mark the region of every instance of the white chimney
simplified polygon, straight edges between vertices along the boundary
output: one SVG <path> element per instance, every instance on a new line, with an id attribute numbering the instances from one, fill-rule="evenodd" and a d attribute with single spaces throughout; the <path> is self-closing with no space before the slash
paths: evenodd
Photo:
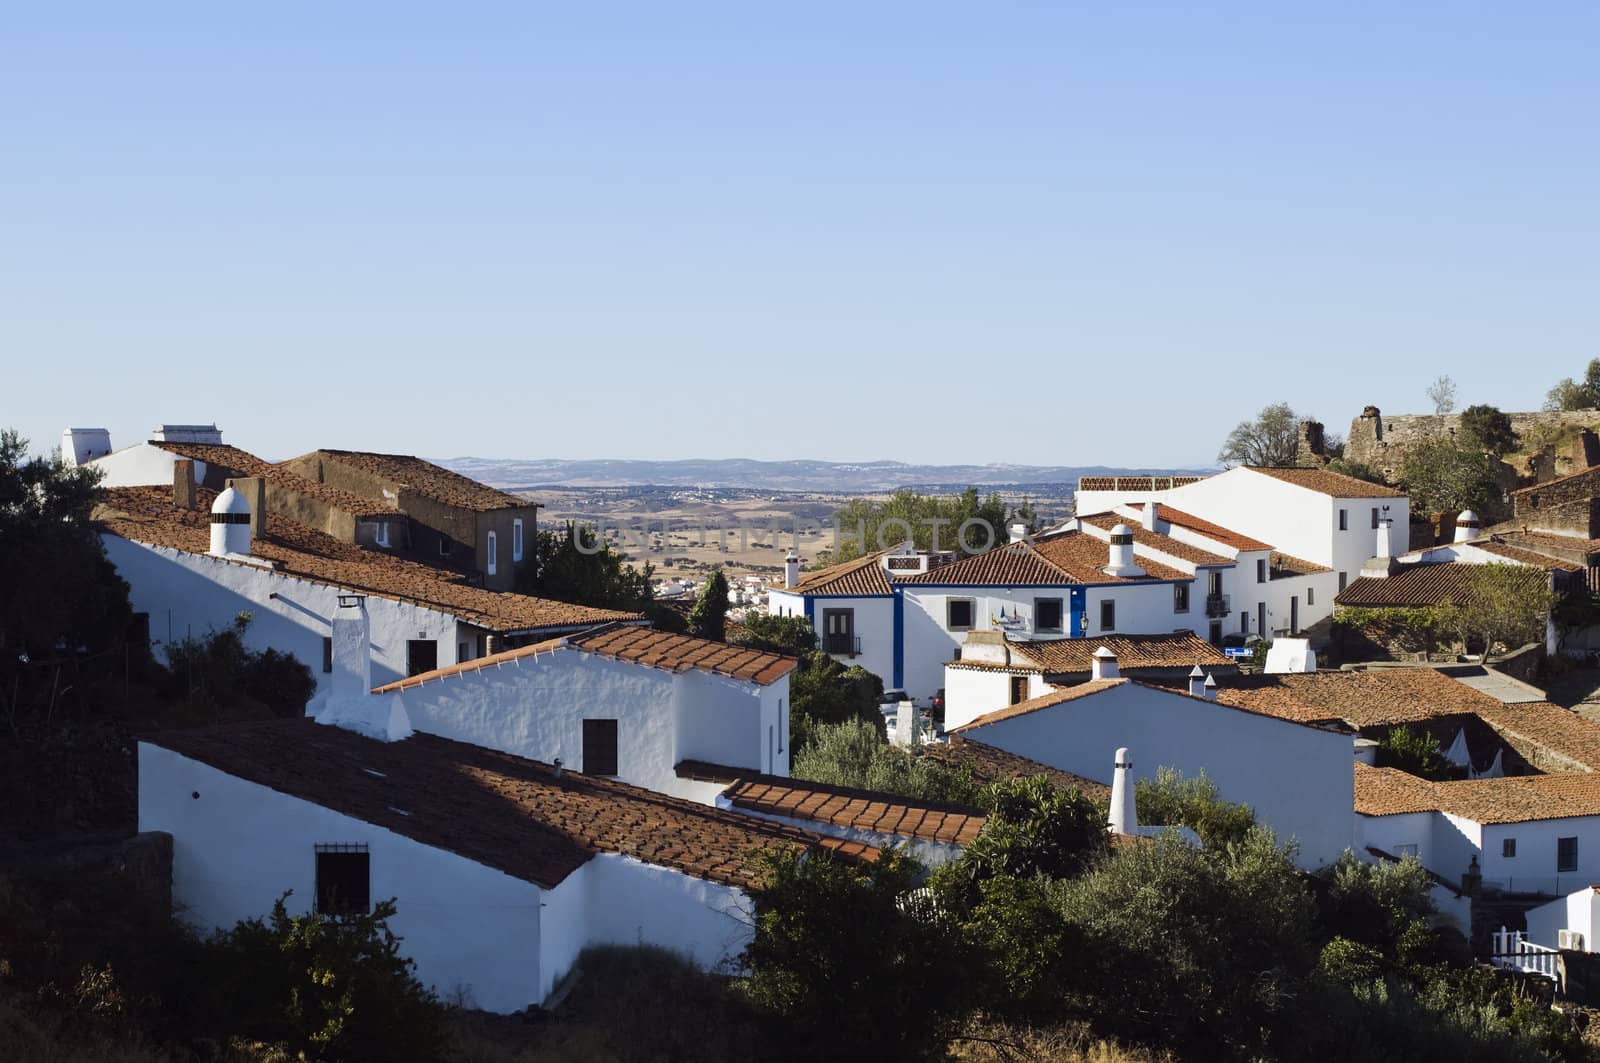
<path id="1" fill-rule="evenodd" d="M 1217 697 L 1217 684 L 1213 675 L 1207 673 L 1202 689 L 1204 698 L 1209 701 L 1215 701 Z"/>
<path id="2" fill-rule="evenodd" d="M 1147 573 L 1135 563 L 1133 547 L 1134 535 L 1133 529 L 1124 523 L 1119 523 L 1111 529 L 1108 564 L 1103 571 L 1112 576 L 1125 577 L 1140 577 Z"/>
<path id="3" fill-rule="evenodd" d="M 1188 690 L 1190 695 L 1196 697 L 1204 697 L 1204 690 L 1205 674 L 1197 663 L 1188 675 Z"/>
<path id="4" fill-rule="evenodd" d="M 1128 835 L 1137 833 L 1138 824 L 1131 772 L 1133 766 L 1129 750 L 1125 747 L 1115 750 L 1114 773 L 1109 811 L 1110 829 L 1117 834 Z"/>
<path id="5" fill-rule="evenodd" d="M 1019 521 L 1008 525 L 1008 543 L 1016 543 L 1026 540 L 1028 536 L 1028 525 Z"/>
<path id="6" fill-rule="evenodd" d="M 1390 532 L 1392 521 L 1385 513 L 1378 522 L 1378 526 L 1376 532 L 1375 557 L 1381 559 L 1391 558 L 1393 554 L 1391 547 L 1391 536 Z"/>
<path id="7" fill-rule="evenodd" d="M 371 664 L 370 623 L 363 596 L 340 594 L 338 608 L 331 622 L 332 659 L 333 668 L 326 703 L 317 718 L 319 723 L 342 727 L 381 741 L 397 741 L 410 736 L 412 732 L 401 694 L 375 695 L 371 694 Z"/>
<path id="8" fill-rule="evenodd" d="M 795 551 L 791 549 L 785 558 L 784 585 L 785 589 L 791 589 L 798 585 L 799 577 L 799 559 Z"/>
<path id="9" fill-rule="evenodd" d="M 1155 501 L 1147 501 L 1144 505 L 1142 512 L 1142 525 L 1148 532 L 1158 532 L 1159 503 Z"/>
<path id="10" fill-rule="evenodd" d="M 1461 512 L 1457 518 L 1455 524 L 1453 542 L 1458 543 L 1465 542 L 1475 538 L 1481 533 L 1481 521 L 1476 513 L 1469 509 Z"/>
<path id="11" fill-rule="evenodd" d="M 209 553 L 214 556 L 248 556 L 251 551 L 251 511 L 244 495 L 232 487 L 228 487 L 217 496 L 211 508 L 211 520 Z"/>
<path id="12" fill-rule="evenodd" d="M 68 428 L 62 434 L 61 449 L 62 461 L 69 467 L 81 466 L 112 452 L 108 430 L 103 428 Z"/>
<path id="13" fill-rule="evenodd" d="M 1116 679 L 1120 676 L 1116 654 L 1107 647 L 1102 645 L 1093 653 L 1091 663 L 1091 680 Z"/>

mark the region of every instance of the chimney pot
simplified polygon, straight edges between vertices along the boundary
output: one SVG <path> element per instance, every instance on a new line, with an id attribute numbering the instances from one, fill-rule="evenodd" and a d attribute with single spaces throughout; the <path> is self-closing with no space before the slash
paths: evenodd
<path id="1" fill-rule="evenodd" d="M 788 590 L 794 588 L 799 583 L 799 557 L 792 548 L 787 554 L 785 559 L 784 586 Z"/>
<path id="2" fill-rule="evenodd" d="M 1101 646 L 1092 654 L 1091 667 L 1091 676 L 1092 680 L 1114 679 L 1120 676 L 1116 654 L 1105 646 Z"/>
<path id="3" fill-rule="evenodd" d="M 1465 542 L 1477 537 L 1481 532 L 1481 520 L 1475 512 L 1469 509 L 1461 512 L 1456 518 L 1453 538 L 1453 542 L 1458 543 Z"/>
<path id="4" fill-rule="evenodd" d="M 1133 765 L 1129 749 L 1124 747 L 1115 750 L 1114 773 L 1109 813 L 1110 827 L 1114 833 L 1125 835 L 1137 833 L 1138 824 L 1131 772 Z"/>
<path id="5" fill-rule="evenodd" d="M 1197 663 L 1188 675 L 1188 686 L 1190 695 L 1196 697 L 1204 696 L 1204 689 L 1205 674 Z"/>
<path id="6" fill-rule="evenodd" d="M 1107 574 L 1118 577 L 1141 577 L 1147 573 L 1134 562 L 1134 530 L 1125 523 L 1118 523 L 1111 529 L 1109 542 L 1108 563 L 1104 570 Z"/>
<path id="7" fill-rule="evenodd" d="M 1215 701 L 1217 697 L 1217 684 L 1213 675 L 1207 672 L 1203 687 L 1203 695 L 1206 700 L 1211 701 Z"/>

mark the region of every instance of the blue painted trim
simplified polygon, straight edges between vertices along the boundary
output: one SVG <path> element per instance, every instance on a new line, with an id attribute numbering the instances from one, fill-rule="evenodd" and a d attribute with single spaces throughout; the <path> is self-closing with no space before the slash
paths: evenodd
<path id="1" fill-rule="evenodd" d="M 808 622 L 814 631 L 816 630 L 815 613 L 815 608 L 813 600 L 809 597 L 805 599 L 805 615 Z"/>
<path id="2" fill-rule="evenodd" d="M 893 644 L 892 689 L 904 690 L 903 674 L 904 670 L 903 634 L 904 624 L 904 599 L 900 589 L 896 588 L 893 597 Z"/>

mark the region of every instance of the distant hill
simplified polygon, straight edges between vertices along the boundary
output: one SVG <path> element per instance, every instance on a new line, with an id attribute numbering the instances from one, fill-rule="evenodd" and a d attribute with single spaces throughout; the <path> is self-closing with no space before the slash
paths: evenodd
<path id="1" fill-rule="evenodd" d="M 1123 469 L 1100 466 L 1038 466 L 1007 464 L 969 465 L 922 465 L 891 461 L 850 463 L 808 460 L 760 461 L 745 459 L 694 459 L 671 461 L 627 460 L 494 459 L 460 457 L 432 460 L 462 474 L 498 487 L 516 491 L 544 486 L 611 487 L 639 485 L 727 487 L 777 491 L 830 493 L 879 492 L 904 487 L 947 490 L 967 487 L 1073 484 L 1082 476 L 1194 473 L 1196 469 Z"/>

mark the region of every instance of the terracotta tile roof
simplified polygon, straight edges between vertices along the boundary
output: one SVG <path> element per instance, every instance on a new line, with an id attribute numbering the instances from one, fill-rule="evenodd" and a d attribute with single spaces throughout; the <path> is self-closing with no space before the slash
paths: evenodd
<path id="1" fill-rule="evenodd" d="M 795 588 L 771 586 L 769 591 L 797 594 L 819 594 L 865 596 L 892 595 L 892 588 L 879 560 L 881 551 L 866 556 L 802 574 Z"/>
<path id="2" fill-rule="evenodd" d="M 397 514 L 399 510 L 392 502 L 373 500 L 309 480 L 281 466 L 276 465 L 231 445 L 152 441 L 152 445 L 181 456 L 219 467 L 238 477 L 259 477 L 279 486 L 322 501 L 356 517 L 367 517 Z"/>
<path id="3" fill-rule="evenodd" d="M 1273 549 L 1268 544 L 1233 531 L 1182 510 L 1162 503 L 1158 511 L 1158 517 L 1172 524 L 1206 536 L 1218 542 L 1242 551 L 1260 551 Z M 1129 503 L 1132 509 L 1143 512 L 1144 502 Z"/>
<path id="4" fill-rule="evenodd" d="M 1355 808 L 1359 814 L 1377 816 L 1436 810 L 1463 817 L 1481 824 L 1504 824 L 1600 815 L 1600 774 L 1588 773 L 1515 776 L 1488 779 L 1430 782 L 1390 768 L 1376 768 L 1357 762 L 1355 777 Z"/>
<path id="5" fill-rule="evenodd" d="M 618 853 L 700 878 L 748 889 L 759 887 L 762 875 L 751 859 L 764 848 L 832 849 L 848 856 L 875 858 L 876 850 L 603 779 L 566 771 L 558 779 L 548 765 L 500 752 L 420 733 L 397 743 L 383 743 L 308 719 L 290 719 L 159 732 L 144 740 L 235 776 L 314 803 L 547 888 L 557 885 L 598 852 Z"/>
<path id="6" fill-rule="evenodd" d="M 1494 539 L 1480 541 L 1474 541 L 1470 545 L 1493 555 L 1527 565 L 1565 572 L 1581 572 L 1585 567 L 1576 563 L 1542 554 L 1532 550 L 1520 548 Z"/>
<path id="7" fill-rule="evenodd" d="M 1456 605 L 1465 604 L 1470 598 L 1471 565 L 1452 562 L 1408 565 L 1387 577 L 1361 577 L 1348 584 L 1335 598 L 1336 605 L 1350 607 L 1381 608 L 1408 608 L 1433 606 L 1444 600 Z"/>
<path id="8" fill-rule="evenodd" d="M 1585 478 L 1593 479 L 1596 474 L 1596 468 L 1591 466 L 1563 476 L 1512 491 L 1513 497 L 1526 496 L 1546 490 L 1550 487 Z"/>
<path id="9" fill-rule="evenodd" d="M 1507 703 L 1485 696 L 1485 702 L 1473 711 L 1526 759 L 1533 761 L 1555 759 L 1554 767 L 1570 770 L 1600 771 L 1600 725 L 1560 706 L 1544 701 Z"/>
<path id="10" fill-rule="evenodd" d="M 964 806 L 917 801 L 883 793 L 763 775 L 742 777 L 723 792 L 735 808 L 745 811 L 825 823 L 846 828 L 890 834 L 964 846 L 976 838 L 986 819 L 980 811 Z"/>
<path id="11" fill-rule="evenodd" d="M 1275 579 L 1333 572 L 1330 567 L 1321 565 L 1274 550 L 1269 557 L 1269 579 Z"/>
<path id="12" fill-rule="evenodd" d="M 1032 544 L 1021 542 L 999 547 L 983 554 L 961 560 L 926 573 L 901 578 L 897 582 L 910 584 L 985 586 L 1043 586 L 1089 584 L 1115 584 L 1150 580 L 1192 582 L 1194 575 L 1144 558 L 1137 558 L 1137 562 L 1147 573 L 1142 577 L 1114 577 L 1100 570 L 1109 562 L 1108 544 L 1081 531 L 1069 531 L 1036 538 Z"/>
<path id="13" fill-rule="evenodd" d="M 1492 711 L 1502 703 L 1431 668 L 1388 668 L 1357 671 L 1329 671 L 1307 674 L 1237 676 L 1219 680 L 1217 702 L 1302 723 L 1342 721 L 1357 729 L 1426 721 L 1439 717 Z"/>
<path id="14" fill-rule="evenodd" d="M 1110 787 L 1102 783 L 1061 770 L 967 737 L 953 736 L 945 743 L 923 746 L 924 755 L 938 760 L 952 767 L 967 767 L 971 769 L 974 780 L 985 785 L 998 781 L 1044 775 L 1059 789 L 1077 788 L 1089 800 L 1100 802 L 1109 801 Z"/>
<path id="15" fill-rule="evenodd" d="M 340 540 L 276 514 L 268 513 L 265 537 L 258 537 L 251 548 L 255 555 L 273 562 L 278 573 L 381 597 L 410 602 L 457 616 L 461 620 L 495 633 L 512 634 L 579 628 L 620 621 L 641 621 L 639 614 L 582 606 L 508 592 L 497 592 L 470 585 L 465 574 L 425 565 Z M 171 488 L 107 488 L 95 515 L 106 531 L 128 539 L 202 555 L 209 550 L 209 509 L 217 493 L 201 487 L 197 492 L 197 509 L 185 510 L 173 506 Z M 238 564 L 218 558 L 219 564 Z"/>
<path id="16" fill-rule="evenodd" d="M 1046 670 L 1040 665 L 1015 657 L 1009 662 L 967 659 L 958 659 L 945 662 L 945 667 L 976 671 L 999 672 L 1009 674 L 1040 674 Z"/>
<path id="17" fill-rule="evenodd" d="M 1498 541 L 1504 536 L 1513 538 L 1511 545 L 1525 546 L 1537 553 L 1543 548 L 1568 551 L 1578 550 L 1590 553 L 1600 552 L 1600 539 L 1592 539 L 1549 532 L 1522 530 L 1498 532 L 1495 537 Z"/>
<path id="18" fill-rule="evenodd" d="M 1384 485 L 1372 483 L 1324 469 L 1245 466 L 1251 471 L 1331 497 L 1356 499 L 1406 497 L 1402 492 Z"/>
<path id="19" fill-rule="evenodd" d="M 675 774 L 678 778 L 696 781 L 729 784 L 751 774 L 750 769 L 730 766 L 690 759 L 678 762 L 675 766 Z"/>
<path id="20" fill-rule="evenodd" d="M 578 634 L 553 639 L 418 674 L 375 688 L 374 693 L 385 693 L 412 688 L 453 675 L 500 667 L 527 657 L 570 650 L 676 672 L 696 670 L 767 686 L 788 674 L 799 663 L 796 658 L 691 636 L 659 631 L 648 627 L 616 623 L 600 626 Z"/>
<path id="21" fill-rule="evenodd" d="M 1034 661 L 1049 674 L 1090 673 L 1093 653 L 1104 645 L 1116 654 L 1120 670 L 1147 668 L 1159 669 L 1188 668 L 1198 665 L 1207 670 L 1225 669 L 1229 672 L 1237 671 L 1234 662 L 1205 639 L 1189 631 L 1155 635 L 1113 635 L 1045 641 L 1007 641 L 1014 651 Z"/>
<path id="22" fill-rule="evenodd" d="M 949 732 L 954 735 L 1101 693 L 1130 682 L 1124 678 L 1095 680 L 1077 685 L 1057 688 L 1049 692 L 979 716 Z"/>
<path id="23" fill-rule="evenodd" d="M 489 486 L 417 457 L 330 449 L 320 449 L 300 459 L 316 456 L 335 461 L 407 487 L 422 495 L 450 506 L 477 511 L 533 507 L 536 503 Z"/>
<path id="24" fill-rule="evenodd" d="M 1140 524 L 1114 513 L 1088 515 L 1080 518 L 1082 522 L 1108 532 L 1119 523 L 1132 528 L 1137 557 L 1140 547 L 1161 552 L 1167 555 L 1198 565 L 1234 565 L 1234 559 L 1199 548 L 1166 535 L 1147 530 Z"/>

